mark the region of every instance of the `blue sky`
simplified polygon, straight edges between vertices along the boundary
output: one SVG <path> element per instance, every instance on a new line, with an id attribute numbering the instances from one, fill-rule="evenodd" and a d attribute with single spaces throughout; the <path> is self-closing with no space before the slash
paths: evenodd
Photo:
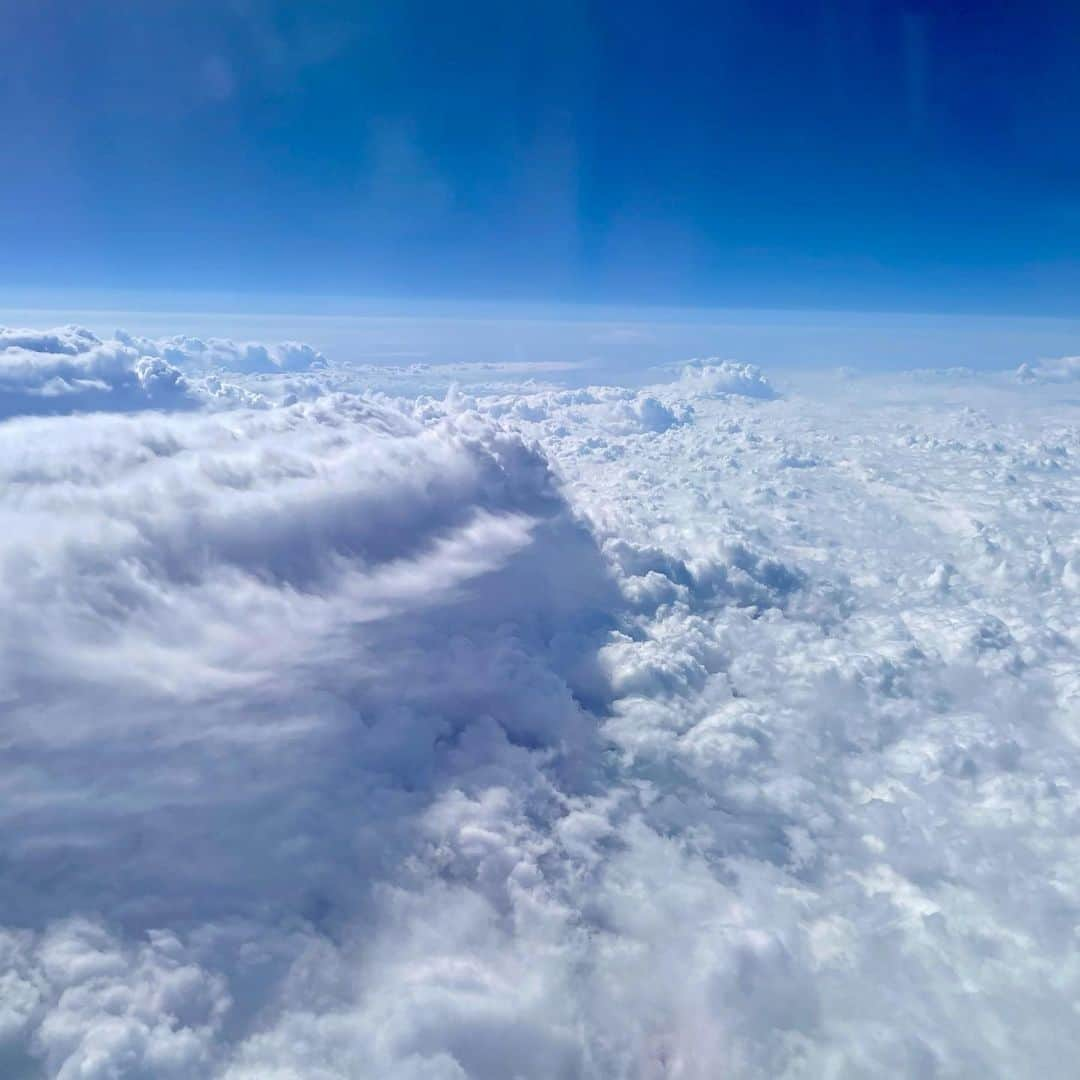
<path id="1" fill-rule="evenodd" d="M 0 173 L 0 287 L 23 290 L 142 290 L 558 302 L 1073 315 L 1080 284 L 1080 65 L 1075 64 L 1080 6 L 1062 3 L 896 3 L 855 0 L 575 3 L 309 3 L 100 0 L 0 0 L 8 47 L 0 77 L 4 166 Z"/>

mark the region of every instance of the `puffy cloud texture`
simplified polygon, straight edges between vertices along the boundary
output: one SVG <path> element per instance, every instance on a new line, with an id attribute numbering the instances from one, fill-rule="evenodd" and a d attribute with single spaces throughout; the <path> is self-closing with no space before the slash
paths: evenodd
<path id="1" fill-rule="evenodd" d="M 0 416 L 27 414 L 50 414 L 98 410 L 120 411 L 144 408 L 184 408 L 195 403 L 192 387 L 181 371 L 158 355 L 148 354 L 120 341 L 103 342 L 88 331 L 74 326 L 42 333 L 0 328 Z"/>
<path id="2" fill-rule="evenodd" d="M 684 390 L 699 396 L 711 396 L 734 395 L 768 400 L 777 397 L 775 389 L 759 368 L 753 365 L 715 358 L 696 360 L 688 364 L 682 369 L 680 381 Z"/>
<path id="3" fill-rule="evenodd" d="M 45 417 L 24 403 L 0 427 L 0 688 L 5 756 L 0 817 L 0 1072 L 10 1077 L 450 1080 L 870 1076 L 1067 1076 L 1076 1057 L 1077 791 L 1080 426 L 1055 390 L 984 380 L 838 381 L 781 399 L 756 369 L 707 363 L 655 388 L 492 388 L 410 399 L 340 391 L 346 370 L 292 372 L 297 401 L 270 407 L 255 373 L 205 373 L 205 347 L 63 332 L 5 332 L 3 355 L 21 404 L 57 377 L 142 403 Z M 145 359 L 179 373 L 171 404 L 125 382 Z"/>
<path id="4" fill-rule="evenodd" d="M 266 373 L 306 371 L 325 366 L 326 362 L 322 354 L 308 344 L 290 341 L 274 344 L 258 342 L 237 342 L 230 339 L 214 338 L 202 339 L 186 336 L 175 336 L 159 339 L 147 339 L 118 331 L 116 336 L 123 343 L 135 348 L 142 353 L 159 357 L 183 369 L 222 369 L 237 373 Z"/>
<path id="5" fill-rule="evenodd" d="M 1080 356 L 1066 356 L 1057 358 L 1045 359 L 1032 364 L 1027 362 L 1020 366 L 1017 372 L 1018 379 L 1023 382 L 1066 383 L 1080 381 Z"/>
<path id="6" fill-rule="evenodd" d="M 322 356 L 308 345 L 292 342 L 274 345 L 226 340 L 173 337 L 157 340 L 138 337 L 119 331 L 108 341 L 81 327 L 70 326 L 46 331 L 0 328 L 0 416 L 66 414 L 75 412 L 194 408 L 200 406 L 260 405 L 263 401 L 257 392 L 243 391 L 233 382 L 223 382 L 218 373 L 226 370 L 234 375 L 306 371 L 326 364 Z"/>

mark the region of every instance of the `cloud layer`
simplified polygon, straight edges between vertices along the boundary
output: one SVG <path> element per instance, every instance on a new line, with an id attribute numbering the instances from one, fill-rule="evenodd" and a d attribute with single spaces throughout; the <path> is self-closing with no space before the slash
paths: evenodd
<path id="1" fill-rule="evenodd" d="M 5 332 L 3 357 L 23 403 L 53 379 L 99 378 L 109 395 L 68 415 L 14 415 L 0 424 L 0 689 L 5 759 L 0 817 L 0 1072 L 15 1077 L 395 1078 L 399 1080 L 861 1076 L 1065 1076 L 1076 1054 L 1077 772 L 1080 429 L 1072 406 L 1040 388 L 979 378 L 838 381 L 781 399 L 757 369 L 708 363 L 646 390 L 476 387 L 433 398 L 342 392 L 347 370 L 292 372 L 296 401 L 261 391 L 256 346 L 234 352 L 240 371 L 205 374 L 228 350 L 64 331 Z M 126 382 L 147 357 L 179 374 L 172 404 Z"/>
<path id="2" fill-rule="evenodd" d="M 308 345 L 292 342 L 270 345 L 211 338 L 206 341 L 190 337 L 142 338 L 118 330 L 112 339 L 104 340 L 83 327 L 70 326 L 41 331 L 0 327 L 0 418 L 19 415 L 55 415 L 99 411 L 175 410 L 209 406 L 262 405 L 259 393 L 243 391 L 231 379 L 223 382 L 219 372 L 228 371 L 232 376 L 306 371 L 325 365 L 324 357 Z"/>
<path id="3" fill-rule="evenodd" d="M 1033 364 L 1024 362 L 1017 370 L 1017 378 L 1022 382 L 1065 383 L 1080 381 L 1080 356 L 1065 356 L 1041 360 Z"/>

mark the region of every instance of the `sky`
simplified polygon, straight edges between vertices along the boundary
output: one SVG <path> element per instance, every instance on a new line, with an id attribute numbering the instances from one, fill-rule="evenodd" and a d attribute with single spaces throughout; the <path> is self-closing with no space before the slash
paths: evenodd
<path id="1" fill-rule="evenodd" d="M 1080 74 L 1075 61 L 1080 9 L 1067 3 L 933 3 L 861 0 L 575 3 L 319 3 L 92 0 L 0 1 L 7 47 L 1 77 L 0 288 L 25 292 L 149 290 L 164 295 L 199 292 L 311 298 L 329 295 L 471 302 L 568 303 L 1071 316 L 1080 283 L 1080 141 L 1075 110 Z"/>
<path id="2" fill-rule="evenodd" d="M 862 1077 L 1075 1080 L 1080 993 L 1080 314 L 1076 310 L 1076 14 L 1030 4 L 745 3 L 333 3 L 0 1 L 0 747 L 0 1077 L 9 1080 L 855 1080 Z"/>

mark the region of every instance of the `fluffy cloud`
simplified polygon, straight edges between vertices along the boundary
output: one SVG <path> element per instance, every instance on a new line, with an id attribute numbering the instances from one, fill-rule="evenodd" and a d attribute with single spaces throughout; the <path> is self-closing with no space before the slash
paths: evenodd
<path id="1" fill-rule="evenodd" d="M 1034 364 L 1024 362 L 1017 370 L 1017 379 L 1022 382 L 1066 383 L 1080 380 L 1080 357 L 1069 356 L 1041 360 Z"/>
<path id="2" fill-rule="evenodd" d="M 147 355 L 119 341 L 104 342 L 82 328 L 72 327 L 40 333 L 0 328 L 0 416 L 62 413 L 99 410 L 120 411 L 143 408 L 184 408 L 196 403 L 191 387 L 180 370 L 157 355 Z"/>
<path id="3" fill-rule="evenodd" d="M 758 371 L 713 364 L 647 390 L 520 388 L 401 400 L 332 391 L 342 371 L 294 374 L 311 393 L 288 407 L 209 409 L 11 418 L 0 424 L 0 676 L 6 757 L 0 818 L 0 1072 L 16 1077 L 424 1078 L 668 1078 L 899 1075 L 1065 1075 L 1078 1050 L 1071 1008 L 1080 984 L 1072 934 L 1080 911 L 1073 742 L 1080 700 L 1075 605 L 1080 582 L 1075 405 L 991 380 L 836 383 L 780 401 Z M 68 331 L 33 337 L 35 356 L 84 357 L 105 345 Z"/>
<path id="4" fill-rule="evenodd" d="M 777 397 L 775 389 L 762 372 L 754 365 L 716 358 L 696 360 L 683 367 L 680 378 L 683 389 L 695 396 L 713 396 L 734 395 L 768 400 Z"/>
<path id="5" fill-rule="evenodd" d="M 99 1078 L 115 1076 L 184 1078 L 204 1073 L 212 1064 L 214 1043 L 230 1005 L 222 977 L 210 974 L 189 961 L 186 949 L 171 932 L 154 932 L 138 945 L 126 945 L 109 934 L 99 923 L 76 917 L 53 925 L 46 933 L 5 933 L 0 936 L 0 956 L 5 966 L 4 985 L 5 1015 L 0 1037 L 9 1052 L 6 1075 L 34 1073 L 36 1059 L 49 1075 L 65 1080 L 76 1077 Z M 33 1030 L 33 1040 L 20 1046 L 15 1037 Z"/>
<path id="6" fill-rule="evenodd" d="M 13 857 L 22 864 L 10 903 L 41 914 L 40 884 L 70 874 L 72 891 L 138 921 L 223 903 L 236 913 L 238 888 L 252 905 L 318 910 L 371 873 L 398 815 L 423 800 L 444 759 L 474 724 L 492 724 L 491 736 L 538 747 L 578 744 L 591 728 L 563 680 L 588 682 L 581 652 L 614 593 L 589 534 L 571 519 L 542 461 L 513 438 L 447 424 L 424 430 L 398 413 L 354 402 L 332 400 L 319 406 L 222 417 L 93 417 L 56 423 L 24 420 L 0 428 L 3 487 L 18 494 L 0 510 L 6 543 L 4 686 L 14 703 L 8 734 L 28 757 L 9 777 L 8 820 Z M 143 855 L 128 860 L 141 885 L 129 891 L 116 878 L 114 859 L 132 843 Z M 59 781 L 50 798 L 34 782 L 45 773 Z M 61 889 L 53 895 L 59 917 L 72 894 Z M 278 753 L 292 759 L 287 772 L 270 767 Z M 353 809 L 335 824 L 337 802 Z"/>
<path id="7" fill-rule="evenodd" d="M 104 340 L 84 328 L 71 326 L 45 331 L 0 328 L 0 417 L 20 415 L 50 415 L 97 411 L 122 412 L 149 409 L 175 410 L 203 406 L 256 406 L 264 403 L 257 391 L 244 390 L 220 373 L 247 374 L 309 371 L 326 363 L 320 354 L 308 345 L 292 342 L 273 345 L 217 339 L 173 337 L 158 340 L 136 337 L 119 330 L 110 340 Z"/>
<path id="8" fill-rule="evenodd" d="M 221 370 L 245 374 L 307 371 L 325 366 L 326 362 L 322 354 L 308 344 L 291 341 L 274 344 L 255 342 L 237 342 L 230 339 L 214 338 L 202 339 L 185 336 L 175 336 L 159 339 L 148 339 L 117 331 L 117 339 L 145 354 L 159 357 L 184 370 Z"/>
<path id="9" fill-rule="evenodd" d="M 0 426 L 5 623 L 0 683 L 7 707 L 5 741 L 14 766 L 4 780 L 3 922 L 43 937 L 13 953 L 7 1057 L 65 1076 L 203 1075 L 210 1057 L 222 1068 L 226 1054 L 215 1037 L 272 1005 L 265 973 L 286 970 L 372 914 L 377 885 L 405 875 L 424 842 L 426 813 L 443 794 L 483 800 L 494 786 L 514 791 L 519 811 L 544 816 L 589 780 L 596 721 L 580 704 L 601 694 L 595 656 L 619 596 L 593 539 L 565 506 L 542 457 L 475 415 L 424 426 L 394 410 L 348 398 L 274 411 L 11 420 Z M 159 999 L 156 969 L 143 943 L 176 934 L 198 1009 Z M 105 966 L 72 988 L 43 969 L 42 948 L 73 925 L 78 943 L 62 954 L 80 970 L 84 951 Z"/>
<path id="10" fill-rule="evenodd" d="M 447 404 L 457 408 L 467 407 L 476 408 L 488 415 L 526 425 L 543 425 L 544 431 L 594 429 L 620 436 L 660 433 L 692 419 L 692 409 L 684 403 L 666 404 L 650 391 L 636 391 L 614 387 L 589 387 L 575 390 L 544 389 L 538 392 L 505 391 L 462 399 L 452 395 Z"/>

